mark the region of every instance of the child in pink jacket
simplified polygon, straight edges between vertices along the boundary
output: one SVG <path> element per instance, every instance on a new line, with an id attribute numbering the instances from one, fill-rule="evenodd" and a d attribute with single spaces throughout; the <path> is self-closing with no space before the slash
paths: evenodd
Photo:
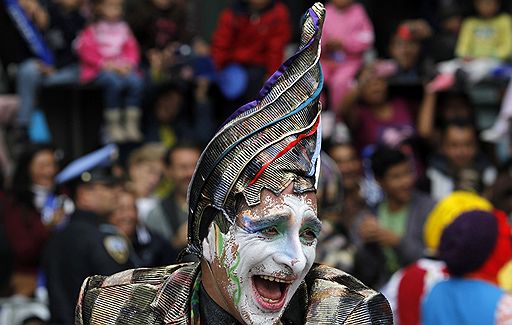
<path id="1" fill-rule="evenodd" d="M 94 0 L 93 7 L 96 20 L 80 34 L 77 41 L 77 50 L 80 61 L 80 77 L 82 82 L 90 82 L 102 86 L 105 91 L 104 99 L 106 108 L 104 114 L 106 125 L 107 136 L 111 142 L 142 141 L 142 136 L 139 126 L 141 116 L 140 103 L 143 86 L 142 79 L 136 71 L 140 60 L 139 47 L 127 23 L 122 20 L 123 10 L 123 0 Z"/>
<path id="2" fill-rule="evenodd" d="M 373 27 L 362 5 L 353 2 L 355 0 L 331 0 L 326 6 L 326 19 L 323 27 L 322 42 L 322 53 L 321 60 L 326 86 L 328 87 L 330 96 L 329 105 L 334 110 L 350 88 L 352 80 L 362 64 L 364 52 L 372 47 L 374 39 Z"/>

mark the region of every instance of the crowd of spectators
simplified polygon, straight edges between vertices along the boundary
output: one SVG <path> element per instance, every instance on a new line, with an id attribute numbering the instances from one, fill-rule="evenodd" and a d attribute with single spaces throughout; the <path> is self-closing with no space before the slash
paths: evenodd
<path id="1" fill-rule="evenodd" d="M 187 241 L 187 189 L 200 153 L 218 127 L 236 108 L 256 99 L 262 85 L 278 68 L 295 45 L 296 1 L 272 0 L 231 0 L 219 14 L 216 28 L 207 35 L 199 33 L 196 23 L 202 8 L 191 0 L 4 0 L 0 6 L 0 84 L 0 168 L 3 187 L 0 196 L 0 324 L 71 324 L 73 300 L 84 277 L 96 273 L 110 274 L 131 267 L 151 267 L 175 262 Z M 497 273 L 512 255 L 502 242 L 512 211 L 512 82 L 512 0 L 386 0 L 325 0 L 327 15 L 323 30 L 321 63 L 325 80 L 322 98 L 323 147 L 322 168 L 318 192 L 323 231 L 318 244 L 317 260 L 351 273 L 371 287 L 382 290 L 391 301 L 397 323 L 406 324 L 450 322 L 461 323 L 462 319 L 436 317 L 446 305 L 446 292 L 461 290 L 462 294 L 452 301 L 456 310 L 473 287 L 450 282 L 428 294 L 434 283 L 422 284 L 423 274 L 436 282 L 451 277 L 484 280 L 495 289 L 478 289 L 500 298 L 503 289 L 512 289 L 512 267 Z M 102 123 L 97 133 L 81 136 L 97 139 L 97 147 L 115 143 L 121 151 L 107 172 L 90 167 L 77 177 L 81 180 L 57 181 L 57 173 L 74 158 L 52 138 L 44 113 L 42 94 L 54 85 L 102 89 L 102 116 L 90 116 Z M 499 303 L 471 307 L 480 322 L 492 314 L 505 319 L 512 300 L 507 294 Z M 472 248 L 469 236 L 501 244 L 478 251 L 478 261 L 461 259 L 457 250 Z M 96 215 L 94 223 L 81 219 Z M 310 2 L 298 1 L 306 9 Z"/>

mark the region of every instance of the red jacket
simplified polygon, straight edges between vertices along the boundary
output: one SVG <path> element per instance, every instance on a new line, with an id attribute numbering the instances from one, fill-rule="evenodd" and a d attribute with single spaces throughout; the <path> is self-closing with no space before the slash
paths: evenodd
<path id="1" fill-rule="evenodd" d="M 273 5 L 256 17 L 245 12 L 237 11 L 233 6 L 222 11 L 219 19 L 217 28 L 213 35 L 212 42 L 212 56 L 217 68 L 221 69 L 230 63 L 237 63 L 251 65 L 259 65 L 265 67 L 268 75 L 270 75 L 275 72 L 283 61 L 284 51 L 285 47 L 290 39 L 291 33 L 291 29 L 288 11 L 287 7 L 277 0 Z"/>

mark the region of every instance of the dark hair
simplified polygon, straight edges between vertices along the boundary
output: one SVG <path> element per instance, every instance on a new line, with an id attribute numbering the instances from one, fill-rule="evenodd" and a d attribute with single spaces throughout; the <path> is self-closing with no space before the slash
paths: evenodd
<path id="1" fill-rule="evenodd" d="M 355 146 L 352 142 L 348 141 L 336 142 L 330 143 L 326 146 L 326 150 L 323 151 L 326 151 L 329 155 L 333 152 L 332 151 L 338 148 L 343 147 L 352 149 L 357 157 L 360 158 L 359 156 L 359 152 L 357 150 Z M 322 142 L 322 147 L 324 147 L 324 145 Z"/>
<path id="2" fill-rule="evenodd" d="M 167 151 L 164 157 L 164 162 L 167 167 L 171 165 L 171 158 L 170 158 L 173 153 L 179 150 L 187 150 L 185 149 L 195 150 L 199 153 L 201 153 L 201 149 L 199 145 L 194 142 L 190 141 L 180 141 L 173 146 L 169 149 Z"/>
<path id="3" fill-rule="evenodd" d="M 440 21 L 442 21 L 448 19 L 452 17 L 461 16 L 463 16 L 464 12 L 463 8 L 459 4 L 451 2 L 443 5 L 441 4 L 437 10 L 437 15 Z"/>
<path id="4" fill-rule="evenodd" d="M 97 9 L 96 7 L 102 4 L 105 0 L 91 0 L 90 3 L 90 4 L 92 7 L 92 11 L 94 20 L 96 20 L 98 18 L 97 15 Z"/>
<path id="5" fill-rule="evenodd" d="M 473 108 L 473 104 L 471 99 L 467 92 L 459 90 L 448 90 L 450 91 L 445 91 L 439 92 L 437 99 L 437 103 L 435 103 L 439 106 L 445 105 L 448 101 L 454 99 L 458 99 L 460 100 L 469 107 Z"/>
<path id="6" fill-rule="evenodd" d="M 380 179 L 384 177 L 390 168 L 397 165 L 408 161 L 408 157 L 404 153 L 398 149 L 392 148 L 388 146 L 383 145 L 379 145 L 375 150 L 371 157 L 371 164 L 372 170 L 376 179 Z"/>
<path id="7" fill-rule="evenodd" d="M 98 6 L 103 4 L 106 0 L 91 0 L 90 2 L 92 9 L 92 22 L 96 22 L 99 20 L 101 20 L 101 17 L 99 17 L 98 10 Z M 125 13 L 125 1 L 123 0 L 123 15 L 122 13 L 123 17 Z"/>
<path id="8" fill-rule="evenodd" d="M 447 132 L 450 128 L 464 128 L 462 129 L 471 128 L 476 137 L 477 135 L 477 131 L 475 126 L 470 120 L 466 119 L 453 119 L 445 122 L 441 130 L 442 132 L 442 137 L 445 137 Z"/>
<path id="9" fill-rule="evenodd" d="M 439 93 L 436 102 L 436 112 L 435 123 L 441 127 L 447 122 L 442 116 L 441 111 L 447 109 L 449 104 L 451 104 L 455 101 L 459 102 L 462 106 L 467 108 L 468 115 L 469 115 L 468 119 L 472 122 L 475 118 L 475 111 L 473 103 L 469 95 L 465 91 L 455 90 L 451 90 L 449 91 L 444 91 Z"/>
<path id="10" fill-rule="evenodd" d="M 495 15 L 496 16 L 505 11 L 507 6 L 505 2 L 507 2 L 508 1 L 496 0 L 495 0 L 498 5 L 498 9 Z M 478 16 L 479 14 L 477 9 L 475 3 L 477 0 L 472 0 L 472 9 L 471 16 Z"/>
<path id="11" fill-rule="evenodd" d="M 28 200 L 27 204 L 32 201 L 32 193 L 31 189 L 32 185 L 32 181 L 30 173 L 30 165 L 37 154 L 43 151 L 49 151 L 54 152 L 56 151 L 55 147 L 49 144 L 30 144 L 26 149 L 21 155 L 16 166 L 11 183 L 10 189 L 13 195 L 25 201 Z"/>

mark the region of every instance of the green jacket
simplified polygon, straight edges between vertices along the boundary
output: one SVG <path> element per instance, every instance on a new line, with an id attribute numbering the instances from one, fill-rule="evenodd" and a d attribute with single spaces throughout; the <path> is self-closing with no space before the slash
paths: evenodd
<path id="1" fill-rule="evenodd" d="M 87 278 L 83 283 L 76 310 L 75 325 L 93 324 L 132 325 L 155 324 L 190 324 L 191 295 L 200 270 L 199 263 L 188 263 L 149 269 L 137 269 L 125 271 L 111 276 L 95 276 Z M 304 282 L 298 289 L 287 308 L 293 316 L 293 324 L 392 324 L 392 313 L 388 303 L 382 294 L 368 288 L 355 278 L 346 273 L 330 267 L 315 264 L 308 274 Z"/>

